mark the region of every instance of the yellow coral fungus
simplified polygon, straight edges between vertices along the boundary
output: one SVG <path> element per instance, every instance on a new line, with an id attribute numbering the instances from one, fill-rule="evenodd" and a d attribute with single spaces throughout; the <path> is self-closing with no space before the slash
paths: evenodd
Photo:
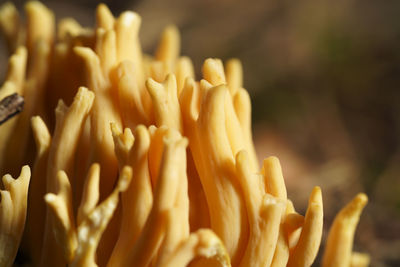
<path id="1" fill-rule="evenodd" d="M 128 11 L 115 18 L 104 4 L 99 4 L 96 14 L 96 27 L 84 28 L 72 19 L 61 20 L 54 35 L 54 15 L 44 5 L 36 1 L 26 4 L 27 26 L 23 27 L 17 11 L 9 2 L 0 9 L 0 27 L 5 34 L 10 53 L 9 71 L 0 93 L 1 98 L 13 93 L 21 94 L 26 100 L 25 109 L 20 115 L 0 126 L 0 171 L 14 173 L 26 161 L 34 170 L 28 198 L 29 167 L 23 167 L 20 177 L 14 181 L 9 175 L 4 176 L 0 213 L 0 266 L 12 266 L 25 225 L 24 248 L 33 266 L 156 266 L 160 267 L 185 266 L 311 266 L 317 255 L 322 237 L 323 221 L 322 190 L 317 185 L 311 193 L 305 217 L 297 212 L 288 196 L 280 163 L 277 157 L 268 157 L 259 168 L 252 139 L 250 96 L 243 87 L 241 62 L 233 58 L 225 64 L 219 59 L 206 59 L 202 67 L 203 79 L 196 81 L 190 57 L 180 57 L 180 35 L 176 26 L 168 26 L 163 33 L 154 57 L 146 55 L 141 51 L 138 35 L 141 19 L 138 14 Z M 366 266 L 369 259 L 367 255 L 354 253 L 352 247 L 354 233 L 362 207 L 366 204 L 366 195 L 360 194 L 339 213 L 329 235 L 323 266 Z M 32 153 L 33 140 L 36 144 L 36 154 Z M 28 134 L 31 124 L 34 135 Z M 56 99 L 58 104 L 53 115 Z"/>

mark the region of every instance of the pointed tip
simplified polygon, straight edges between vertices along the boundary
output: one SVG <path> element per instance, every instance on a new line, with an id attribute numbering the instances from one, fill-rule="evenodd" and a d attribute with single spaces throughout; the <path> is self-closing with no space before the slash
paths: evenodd
<path id="1" fill-rule="evenodd" d="M 29 166 L 30 165 L 24 165 L 21 170 L 21 172 L 20 176 L 30 176 L 31 174 L 31 170 Z"/>
<path id="2" fill-rule="evenodd" d="M 312 191 L 310 195 L 309 202 L 309 203 L 322 204 L 322 192 L 320 187 L 319 186 L 315 186 Z"/>
<path id="3" fill-rule="evenodd" d="M 103 3 L 101 3 L 97 6 L 96 11 L 96 18 L 97 28 L 102 28 L 108 30 L 108 29 L 112 29 L 114 24 L 114 17 L 108 6 Z"/>
<path id="4" fill-rule="evenodd" d="M 54 203 L 56 201 L 57 197 L 55 194 L 51 193 L 47 193 L 44 197 L 45 202 L 48 204 Z"/>
<path id="5" fill-rule="evenodd" d="M 112 133 L 112 134 L 114 137 L 118 137 L 122 132 L 121 131 L 115 122 L 110 122 L 110 129 Z"/>
<path id="6" fill-rule="evenodd" d="M 368 202 L 368 198 L 366 194 L 364 193 L 360 193 L 355 196 L 355 197 L 352 201 L 352 202 L 357 209 L 360 210 L 364 208 Z"/>
<path id="7" fill-rule="evenodd" d="M 122 25 L 127 27 L 133 24 L 140 25 L 141 21 L 141 18 L 139 14 L 135 12 L 131 11 L 126 11 L 122 13 L 121 14 L 118 19 L 118 23 L 121 23 Z"/>

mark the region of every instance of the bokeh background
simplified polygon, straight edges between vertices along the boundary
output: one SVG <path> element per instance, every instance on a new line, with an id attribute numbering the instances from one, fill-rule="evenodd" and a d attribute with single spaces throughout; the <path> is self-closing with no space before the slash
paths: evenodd
<path id="1" fill-rule="evenodd" d="M 144 51 L 153 53 L 161 32 L 166 25 L 172 23 L 178 25 L 182 35 L 182 54 L 192 57 L 199 79 L 202 62 L 208 57 L 216 57 L 226 60 L 235 56 L 242 61 L 244 69 L 244 85 L 251 95 L 253 106 L 253 131 L 257 152 L 260 159 L 274 154 L 280 158 L 290 197 L 300 212 L 304 213 L 309 193 L 314 185 L 320 185 L 323 190 L 326 229 L 332 222 L 334 214 L 359 191 L 368 193 L 370 201 L 362 216 L 355 239 L 355 250 L 370 253 L 372 261 L 370 266 L 400 266 L 400 0 L 375 1 L 371 0 L 306 0 L 300 1 L 280 0 L 248 1 L 226 0 L 160 0 L 104 1 L 116 15 L 127 9 L 134 10 L 142 16 L 141 40 Z M 86 27 L 94 24 L 94 10 L 99 2 L 90 0 L 68 1 L 55 1 L 41 1 L 56 12 L 57 18 L 73 17 Z M 4 78 L 7 54 L 3 43 L 0 47 L 0 72 Z M 24 1 L 13 1 L 22 10 Z"/>

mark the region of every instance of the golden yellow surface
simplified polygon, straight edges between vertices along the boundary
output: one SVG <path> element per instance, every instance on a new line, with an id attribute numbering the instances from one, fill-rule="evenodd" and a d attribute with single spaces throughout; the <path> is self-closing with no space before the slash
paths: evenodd
<path id="1" fill-rule="evenodd" d="M 0 93 L 2 97 L 15 92 L 25 96 L 26 106 L 22 114 L 0 126 L 0 171 L 14 173 L 25 162 L 30 162 L 34 170 L 28 199 L 29 167 L 25 166 L 17 180 L 4 175 L 0 219 L 0 266 L 12 266 L 25 227 L 22 249 L 29 255 L 33 266 L 196 266 L 311 266 L 317 256 L 323 233 L 323 203 L 321 190 L 317 185 L 310 194 L 307 211 L 304 216 L 296 212 L 293 203 L 289 200 L 279 160 L 275 157 L 266 158 L 259 169 L 251 132 L 251 106 L 249 94 L 243 87 L 241 62 L 233 58 L 224 64 L 220 59 L 206 58 L 202 67 L 202 80 L 196 80 L 190 58 L 180 56 L 180 34 L 175 26 L 166 26 L 154 56 L 142 53 L 138 35 L 141 19 L 135 12 L 125 11 L 116 19 L 105 5 L 99 4 L 96 13 L 96 25 L 93 29 L 81 27 L 74 19 L 60 20 L 56 35 L 53 13 L 40 3 L 33 0 L 26 5 L 27 27 L 21 25 L 18 13 L 10 3 L 0 9 L 0 25 L 6 36 L 10 51 L 9 71 Z M 331 229 L 322 266 L 367 266 L 369 257 L 352 252 L 353 235 L 367 196 L 360 194 L 339 213 Z"/>

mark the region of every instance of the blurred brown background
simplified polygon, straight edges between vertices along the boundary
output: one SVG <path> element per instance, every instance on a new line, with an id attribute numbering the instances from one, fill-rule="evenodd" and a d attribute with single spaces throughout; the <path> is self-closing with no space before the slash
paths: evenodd
<path id="1" fill-rule="evenodd" d="M 370 253 L 372 258 L 371 266 L 400 266 L 400 18 L 400 0 L 375 1 L 371 0 L 307 0 L 299 1 L 277 0 L 263 1 L 207 0 L 159 0 L 105 1 L 115 15 L 126 9 L 134 10 L 142 16 L 141 38 L 144 51 L 152 54 L 164 25 L 171 23 L 178 25 L 182 34 L 182 54 L 193 58 L 199 79 L 201 63 L 208 57 L 228 58 L 237 57 L 242 61 L 244 69 L 244 84 L 252 96 L 254 136 L 260 159 L 272 155 L 280 157 L 290 197 L 299 211 L 304 212 L 308 196 L 315 184 L 323 188 L 325 211 L 325 225 L 329 227 L 335 213 L 358 192 L 365 191 L 371 200 L 362 216 L 355 240 L 355 250 Z M 74 1 L 42 1 L 56 12 L 58 19 L 68 16 L 76 18 L 83 25 L 91 26 L 94 22 L 94 10 L 98 2 L 89 0 Z M 4 51 L 1 55 L 1 74 L 5 71 L 6 56 Z M 25 1 L 14 1 L 21 11 Z"/>

